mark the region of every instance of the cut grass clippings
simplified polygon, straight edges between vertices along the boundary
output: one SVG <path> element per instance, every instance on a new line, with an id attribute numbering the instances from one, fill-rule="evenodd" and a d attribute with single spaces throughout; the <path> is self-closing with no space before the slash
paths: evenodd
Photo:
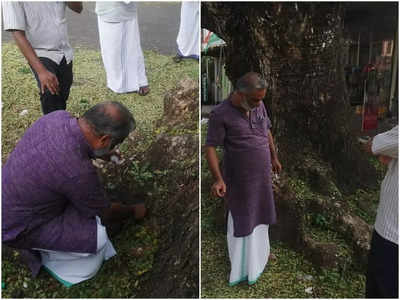
<path id="1" fill-rule="evenodd" d="M 19 255 L 17 251 L 10 250 L 8 255 L 3 256 L 2 265 L 2 298 L 134 298 L 139 292 L 141 283 L 148 278 L 158 246 L 158 233 L 153 231 L 149 225 L 131 223 L 124 224 L 124 230 L 116 238 L 112 240 L 118 254 L 105 263 L 94 278 L 69 288 L 63 286 L 46 272 L 42 270 L 37 278 L 32 278 L 30 271 L 24 264 L 19 263 Z M 106 79 L 100 53 L 94 50 L 77 49 L 74 54 L 73 68 L 74 72 L 74 79 L 66 109 L 76 116 L 82 115 L 88 108 L 102 101 L 119 101 L 129 108 L 137 121 L 135 149 L 131 149 L 129 141 L 125 141 L 120 147 L 122 153 L 126 148 L 139 153 L 144 152 L 154 139 L 155 123 L 163 114 L 163 100 L 165 93 L 175 87 L 179 81 L 187 77 L 198 81 L 198 62 L 194 60 L 185 60 L 178 64 L 174 63 L 171 57 L 162 55 L 149 51 L 144 51 L 146 70 L 151 91 L 147 96 L 141 97 L 137 93 L 123 94 L 112 93 L 106 86 Z M 3 63 L 2 68 L 2 162 L 4 162 L 26 130 L 36 120 L 42 116 L 37 84 L 25 59 L 13 43 L 2 43 Z M 147 249 L 139 257 L 133 250 L 138 248 Z M 21 113 L 26 109 L 28 113 Z"/>

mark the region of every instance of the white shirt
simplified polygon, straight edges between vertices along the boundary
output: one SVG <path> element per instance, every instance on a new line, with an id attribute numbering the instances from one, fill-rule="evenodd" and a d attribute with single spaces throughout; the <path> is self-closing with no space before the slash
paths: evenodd
<path id="1" fill-rule="evenodd" d="M 398 245 L 398 200 L 399 202 L 398 193 L 398 126 L 396 126 L 392 129 L 376 136 L 375 136 L 372 142 L 372 152 L 376 155 L 383 155 L 391 157 L 392 159 L 388 166 L 388 169 L 385 177 L 381 185 L 380 198 L 375 225 L 375 230 L 384 238 Z"/>
<path id="2" fill-rule="evenodd" d="M 67 24 L 65 16 L 66 2 L 3 2 L 3 25 L 5 30 L 20 30 L 25 32 L 27 38 L 38 57 L 45 57 L 50 59 L 59 64 L 64 56 L 69 64 L 73 58 L 73 50 L 68 41 Z"/>
<path id="3" fill-rule="evenodd" d="M 110 1 L 106 2 L 102 1 L 100 2 L 96 2 L 96 6 L 95 11 L 100 18 L 103 22 L 121 22 L 131 20 L 136 17 L 136 3 L 128 1 L 118 2 Z"/>

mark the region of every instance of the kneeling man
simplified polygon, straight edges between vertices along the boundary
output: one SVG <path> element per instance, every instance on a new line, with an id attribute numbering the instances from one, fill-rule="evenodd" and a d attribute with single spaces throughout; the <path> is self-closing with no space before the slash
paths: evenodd
<path id="1" fill-rule="evenodd" d="M 135 121 L 128 109 L 118 102 L 102 102 L 89 109 L 81 118 L 75 118 L 68 112 L 61 110 L 50 113 L 40 118 L 27 130 L 10 155 L 2 170 L 2 240 L 5 245 L 19 249 L 32 271 L 33 275 L 37 275 L 42 265 L 55 277 L 67 287 L 95 276 L 103 262 L 116 254 L 114 249 L 101 222 L 129 217 L 143 218 L 145 211 L 144 206 L 127 206 L 120 204 L 111 204 L 106 197 L 95 168 L 92 164 L 92 158 L 109 155 L 113 148 L 122 142 L 135 127 Z"/>

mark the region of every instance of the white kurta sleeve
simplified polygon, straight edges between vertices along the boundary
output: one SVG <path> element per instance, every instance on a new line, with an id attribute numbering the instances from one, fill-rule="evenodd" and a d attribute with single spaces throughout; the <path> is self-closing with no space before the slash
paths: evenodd
<path id="1" fill-rule="evenodd" d="M 376 155 L 383 155 L 388 156 L 394 158 L 398 158 L 398 126 L 395 126 L 394 128 L 386 132 L 379 134 L 375 136 L 372 142 L 372 152 Z"/>
<path id="2" fill-rule="evenodd" d="M 2 3 L 3 15 L 3 25 L 4 30 L 20 30 L 25 31 L 26 27 L 26 23 L 25 12 L 23 7 L 23 3 L 17 2 L 8 2 L 8 1 Z"/>

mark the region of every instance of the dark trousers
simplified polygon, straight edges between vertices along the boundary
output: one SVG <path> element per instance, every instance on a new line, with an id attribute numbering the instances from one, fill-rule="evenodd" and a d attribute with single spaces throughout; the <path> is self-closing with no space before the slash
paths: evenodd
<path id="1" fill-rule="evenodd" d="M 398 298 L 398 245 L 395 244 L 383 238 L 374 230 L 371 243 L 371 247 L 368 260 L 368 264 L 366 286 L 366 298 Z"/>
<path id="2" fill-rule="evenodd" d="M 38 84 L 41 104 L 43 114 L 47 114 L 53 111 L 58 110 L 66 110 L 66 102 L 69 96 L 70 90 L 73 81 L 72 60 L 68 65 L 64 56 L 62 60 L 59 65 L 50 59 L 45 57 L 40 57 L 39 59 L 48 71 L 56 75 L 59 83 L 59 91 L 58 95 L 52 95 L 50 91 L 46 88 L 43 94 L 41 92 L 41 86 L 38 75 L 32 68 L 32 70 L 36 79 Z"/>

